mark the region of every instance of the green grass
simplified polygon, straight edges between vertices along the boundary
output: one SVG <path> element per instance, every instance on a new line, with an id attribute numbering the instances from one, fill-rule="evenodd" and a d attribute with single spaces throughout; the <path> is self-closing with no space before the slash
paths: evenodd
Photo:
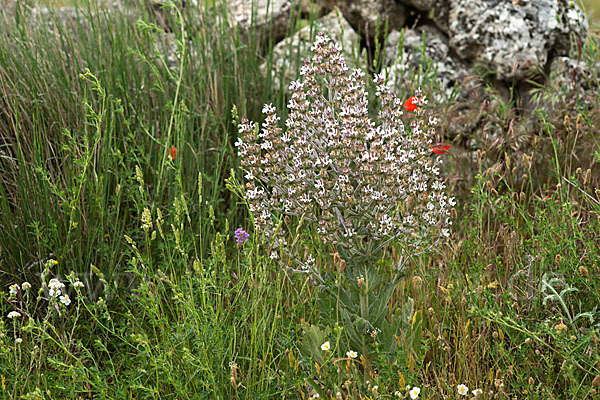
<path id="1" fill-rule="evenodd" d="M 450 243 L 412 260 L 388 307 L 393 314 L 415 301 L 412 315 L 423 315 L 422 352 L 410 355 L 402 346 L 394 358 L 382 353 L 370 373 L 346 362 L 316 364 L 304 350 L 310 340 L 347 341 L 344 331 L 325 325 L 319 316 L 319 286 L 305 277 L 288 273 L 276 265 L 256 239 L 237 247 L 231 235 L 238 226 L 252 232 L 252 223 L 242 201 L 224 185 L 231 172 L 241 181 L 231 109 L 236 104 L 240 115 L 259 121 L 263 103 L 272 103 L 282 110 L 286 100 L 258 70 L 273 45 L 252 33 L 246 38 L 226 24 L 221 24 L 222 4 L 200 10 L 186 9 L 184 41 L 174 24 L 175 40 L 160 33 L 145 13 L 140 24 L 123 15 L 98 13 L 95 5 L 83 4 L 75 21 L 63 26 L 56 17 L 53 33 L 26 15 L 4 17 L 0 39 L 0 360 L 0 380 L 3 399 L 108 398 L 307 399 L 317 386 L 324 395 L 343 391 L 345 398 L 394 398 L 394 392 L 406 393 L 405 385 L 422 387 L 420 399 L 457 398 L 457 384 L 484 389 L 483 399 L 546 399 L 595 398 L 600 382 L 599 326 L 600 204 L 599 94 L 597 76 L 590 90 L 541 87 L 537 109 L 528 113 L 490 88 L 473 94 L 480 120 L 476 124 L 478 158 L 461 155 L 466 139 L 458 136 L 447 162 L 449 188 L 461 198 Z M 54 276 L 66 282 L 82 281 L 86 287 L 76 290 L 68 284 L 71 306 L 47 301 L 46 282 Z M 439 104 L 442 131 L 455 123 L 461 104 Z M 598 61 L 598 44 L 592 39 L 585 46 L 582 57 L 592 66 Z M 170 64 L 160 49 L 172 44 L 180 47 L 181 58 Z M 8 285 L 29 281 L 33 289 L 8 296 Z M 14 309 L 23 315 L 16 320 L 5 318 Z M 168 157 L 171 145 L 178 148 L 174 161 Z M 319 261 L 326 268 L 331 258 L 325 254 Z M 487 142 L 484 133 L 497 135 Z"/>

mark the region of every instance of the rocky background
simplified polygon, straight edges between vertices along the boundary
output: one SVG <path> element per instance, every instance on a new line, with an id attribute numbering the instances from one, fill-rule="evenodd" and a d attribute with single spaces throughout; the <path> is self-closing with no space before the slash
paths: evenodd
<path id="1" fill-rule="evenodd" d="M 216 0 L 213 7 L 219 21 L 226 24 L 243 39 L 252 36 L 262 55 L 261 74 L 274 90 L 285 91 L 289 82 L 297 77 L 303 58 L 308 56 L 316 31 L 325 30 L 333 40 L 341 44 L 351 67 L 363 68 L 368 74 L 383 73 L 400 96 L 409 96 L 421 85 L 442 117 L 438 140 L 453 143 L 454 169 L 459 177 L 467 177 L 463 185 L 466 190 L 473 182 L 474 172 L 471 166 L 479 163 L 484 152 L 487 168 L 508 169 L 507 156 L 513 159 L 510 168 L 519 176 L 532 168 L 524 162 L 538 145 L 538 152 L 552 153 L 551 147 L 539 148 L 540 139 L 535 134 L 540 121 L 535 114 L 538 109 L 562 119 L 566 98 L 586 100 L 591 85 L 597 85 L 597 66 L 590 66 L 582 56 L 589 28 L 585 13 L 573 1 L 561 0 L 235 0 L 222 1 Z M 103 12 L 117 11 L 129 17 L 133 25 L 140 17 L 153 19 L 164 31 L 159 41 L 174 69 L 177 63 L 170 17 L 157 0 L 115 0 L 104 2 Z M 52 26 L 57 14 L 67 23 L 79 24 L 86 16 L 70 7 L 55 9 L 34 6 L 30 1 L 20 5 Z M 194 21 L 187 19 L 185 28 L 191 44 L 189 51 L 194 54 Z M 197 0 L 177 0 L 183 9 L 198 7 L 204 2 Z M 563 97 L 547 96 L 549 88 Z"/>
<path id="2" fill-rule="evenodd" d="M 316 30 L 326 30 L 332 39 L 341 43 L 350 63 L 375 72 L 385 72 L 390 82 L 398 87 L 407 85 L 416 69 L 434 68 L 441 89 L 447 97 L 471 75 L 484 76 L 496 87 L 527 87 L 526 81 L 545 83 L 548 79 L 569 81 L 574 71 L 580 74 L 590 73 L 576 52 L 585 41 L 588 33 L 588 23 L 585 13 L 573 1 L 559 0 L 227 0 L 223 11 L 232 26 L 244 34 L 257 35 L 274 45 L 274 56 L 271 64 L 264 63 L 263 70 L 273 68 L 272 75 L 276 80 L 283 74 L 288 82 L 296 76 L 297 65 L 290 66 L 290 61 L 301 60 L 308 52 Z M 159 25 L 169 32 L 169 17 L 161 8 L 159 0 L 116 0 L 102 2 L 109 9 L 131 13 L 132 24 L 138 18 L 140 9 L 148 11 Z M 72 6 L 51 10 L 46 7 L 35 7 L 31 0 L 20 3 L 22 9 L 28 9 L 52 24 L 49 14 L 60 13 L 63 20 L 81 20 Z M 183 7 L 199 7 L 199 0 L 176 0 Z M 10 9 L 14 10 L 18 5 L 12 1 Z"/>
<path id="3" fill-rule="evenodd" d="M 467 191 L 474 183 L 473 177 L 482 166 L 487 173 L 513 174 L 513 182 L 518 183 L 527 176 L 545 176 L 548 159 L 534 154 L 552 154 L 551 140 L 537 136 L 541 122 L 535 110 L 542 110 L 560 119 L 565 117 L 564 109 L 575 109 L 564 102 L 581 100 L 593 104 L 590 88 L 597 80 L 590 79 L 598 68 L 584 61 L 582 54 L 589 27 L 585 13 L 572 1 L 556 0 L 301 0 L 297 3 L 284 0 L 261 0 L 253 8 L 250 0 L 227 2 L 233 22 L 241 31 L 262 33 L 265 40 L 274 40 L 274 58 L 263 63 L 262 70 L 266 78 L 271 77 L 277 87 L 284 90 L 288 82 L 296 78 L 300 62 L 309 52 L 314 32 L 324 29 L 335 40 L 341 43 L 351 66 L 363 68 L 371 73 L 382 72 L 399 95 L 408 97 L 417 86 L 423 87 L 442 117 L 438 140 L 453 143 L 453 173 L 458 185 Z M 298 15 L 312 22 L 297 31 L 290 24 Z"/>
<path id="4" fill-rule="evenodd" d="M 287 38 L 294 12 L 317 17 L 316 26 L 327 31 L 334 40 L 341 42 L 347 55 L 361 66 L 357 56 L 366 56 L 361 50 L 367 50 L 371 69 L 385 68 L 392 83 L 398 86 L 406 84 L 412 69 L 426 67 L 430 60 L 436 71 L 442 88 L 447 95 L 469 75 L 480 75 L 483 70 L 490 81 L 505 82 L 507 86 L 516 86 L 529 80 L 540 82 L 550 78 L 568 78 L 575 68 L 584 73 L 585 67 L 570 50 L 580 48 L 587 38 L 588 23 L 584 13 L 573 1 L 559 0 L 323 0 L 312 1 L 260 0 L 253 5 L 251 0 L 235 0 L 228 3 L 233 21 L 243 30 L 256 29 L 268 34 L 278 42 L 275 46 L 275 77 L 286 67 L 286 54 L 290 55 L 290 46 L 307 54 L 313 28 L 309 25 Z M 379 61 L 374 58 L 378 42 L 384 46 Z M 382 64 L 373 65 L 374 60 Z"/>

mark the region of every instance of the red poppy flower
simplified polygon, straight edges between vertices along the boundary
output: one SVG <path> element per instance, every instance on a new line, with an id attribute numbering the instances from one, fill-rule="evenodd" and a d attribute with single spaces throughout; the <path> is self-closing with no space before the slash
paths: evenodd
<path id="1" fill-rule="evenodd" d="M 169 150 L 168 157 L 172 160 L 174 160 L 176 156 L 177 152 L 177 148 L 175 146 L 171 146 L 171 148 Z"/>
<path id="2" fill-rule="evenodd" d="M 413 111 L 413 112 L 417 110 L 417 106 L 415 104 L 418 100 L 416 96 L 411 96 L 404 104 L 404 108 L 408 111 Z"/>
<path id="3" fill-rule="evenodd" d="M 447 152 L 452 146 L 448 145 L 446 145 L 440 144 L 442 145 L 437 145 L 431 148 L 431 151 L 436 154 L 443 154 Z"/>

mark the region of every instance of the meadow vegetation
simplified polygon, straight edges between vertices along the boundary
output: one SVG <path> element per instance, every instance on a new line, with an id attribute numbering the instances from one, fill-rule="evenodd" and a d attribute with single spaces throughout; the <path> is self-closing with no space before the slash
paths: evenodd
<path id="1" fill-rule="evenodd" d="M 593 71 L 564 85 L 534 82 L 535 90 L 525 105 L 510 87 L 509 96 L 474 76 L 457 98 L 432 103 L 440 90 L 428 65 L 415 72 L 412 86 L 397 89 L 398 99 L 408 99 L 420 85 L 439 121 L 436 140 L 451 141 L 452 148 L 440 157 L 448 195 L 457 197 L 450 238 L 422 243 L 425 252 L 405 252 L 410 247 L 392 244 L 370 261 L 377 270 L 379 286 L 365 298 L 379 300 L 379 321 L 341 315 L 364 297 L 365 276 L 352 276 L 341 266 L 346 259 L 300 218 L 277 219 L 273 229 L 284 227 L 303 258 L 311 254 L 324 280 L 285 268 L 256 231 L 245 194 L 246 172 L 237 149 L 239 115 L 262 123 L 264 104 L 272 104 L 284 122 L 289 94 L 272 86 L 272 73 L 262 76 L 260 63 L 272 63 L 273 40 L 254 31 L 241 32 L 228 25 L 224 3 L 216 1 L 203 8 L 170 9 L 170 34 L 147 13 L 103 12 L 97 2 L 82 3 L 73 18 L 63 19 L 57 11 L 39 20 L 25 7 L 1 17 L 0 59 L 0 389 L 4 399 L 168 398 L 177 399 L 459 399 L 593 399 L 600 395 L 600 135 L 599 47 L 596 33 L 572 52 Z M 369 67 L 364 76 L 372 116 L 377 115 L 375 68 Z M 386 336 L 370 328 L 394 322 L 397 330 Z M 404 261 L 402 276 L 386 287 L 400 259 Z M 356 349 L 356 334 L 369 334 L 369 342 Z M 296 15 L 291 30 L 308 24 Z M 341 299 L 341 290 L 358 294 Z"/>

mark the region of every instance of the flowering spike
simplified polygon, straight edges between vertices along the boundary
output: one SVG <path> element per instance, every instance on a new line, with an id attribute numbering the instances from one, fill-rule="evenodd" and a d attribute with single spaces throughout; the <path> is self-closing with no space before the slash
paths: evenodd
<path id="1" fill-rule="evenodd" d="M 341 51 L 324 33 L 320 32 L 312 48 L 313 56 L 305 61 L 300 71 L 300 80 L 289 83 L 288 119 L 282 124 L 273 106 L 265 104 L 263 111 L 265 119 L 261 126 L 242 118 L 238 126 L 239 138 L 236 143 L 245 173 L 245 193 L 258 236 L 271 241 L 271 257 L 276 259 L 287 251 L 284 237 L 288 224 L 280 225 L 281 217 L 294 217 L 313 224 L 323 242 L 357 254 L 366 252 L 365 243 L 369 243 L 368 249 L 379 249 L 391 240 L 401 240 L 403 245 L 416 249 L 426 236 L 449 237 L 450 208 L 455 202 L 444 194 L 445 187 L 439 176 L 440 159 L 431 157 L 435 118 L 422 112 L 428 103 L 420 89 L 406 103 L 394 95 L 381 76 L 374 76 L 379 107 L 375 120 L 370 118 L 364 73 L 359 69 L 349 72 Z M 415 111 L 419 111 L 407 129 L 402 121 L 403 109 Z M 309 265 L 306 255 L 298 263 Z"/>

